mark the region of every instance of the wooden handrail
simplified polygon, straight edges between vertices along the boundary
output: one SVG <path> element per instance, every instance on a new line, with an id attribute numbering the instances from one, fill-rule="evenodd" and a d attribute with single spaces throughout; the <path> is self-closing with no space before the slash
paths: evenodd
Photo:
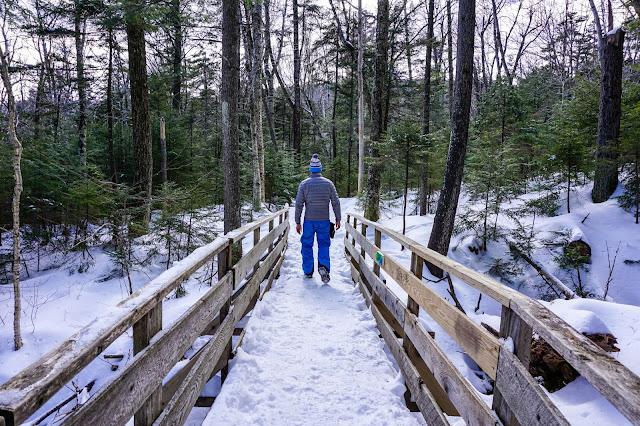
<path id="1" fill-rule="evenodd" d="M 88 325 L 2 385 L 0 389 L 0 425 L 10 426 L 25 421 L 50 398 L 130 327 L 134 326 L 134 346 L 139 348 L 133 362 L 114 376 L 112 385 L 126 383 L 127 377 L 135 377 L 137 397 L 129 398 L 125 405 L 138 408 L 153 389 L 161 384 L 163 378 L 176 361 L 175 356 L 181 356 L 205 327 L 221 309 L 219 302 L 224 299 L 229 306 L 233 289 L 239 285 L 235 283 L 234 271 L 224 267 L 217 284 L 168 329 L 142 336 L 136 333 L 142 328 L 137 325 L 145 320 L 144 330 L 154 321 L 161 320 L 162 300 L 181 283 L 208 262 L 220 255 L 227 260 L 230 245 L 266 223 L 270 223 L 270 232 L 256 243 L 255 250 L 248 252 L 260 260 L 259 249 L 263 252 L 272 247 L 277 238 L 279 243 L 262 264 L 253 258 L 254 276 L 245 286 L 256 286 L 256 282 L 266 276 L 286 249 L 286 237 L 289 227 L 288 206 L 221 237 L 209 244 L 198 249 L 114 307 L 102 313 Z M 93 415 L 100 412 L 102 405 L 92 402 L 75 413 L 73 419 L 93 419 Z M 139 379 L 132 371 L 141 371 L 141 365 L 153 365 L 158 376 Z M 95 395 L 103 395 L 101 400 L 114 402 L 118 393 L 103 387 Z M 241 318 L 236 318 L 240 313 L 234 313 L 227 322 L 234 322 L 230 332 Z M 253 292 L 247 305 L 260 294 L 258 290 Z M 222 332 L 221 338 L 229 343 L 231 337 Z M 274 229 L 273 222 L 278 217 L 281 225 Z M 120 393 L 126 396 L 130 389 L 121 389 Z M 159 413 L 150 411 L 152 421 Z M 246 298 L 239 298 L 234 303 L 244 303 Z M 238 276 L 239 281 L 245 276 Z"/>
<path id="2" fill-rule="evenodd" d="M 384 227 L 379 224 L 368 220 L 361 216 L 349 213 L 349 216 L 352 216 L 360 222 L 365 224 L 378 230 L 410 250 L 421 258 L 465 282 L 500 303 L 504 306 L 508 306 L 512 298 L 522 296 L 522 294 L 485 275 L 478 272 L 432 250 L 419 244 L 415 241 L 403 235 Z"/>
<path id="3" fill-rule="evenodd" d="M 375 290 L 381 282 L 373 284 L 378 278 L 372 271 L 375 267 L 366 265 L 364 257 L 357 252 L 354 244 L 359 243 L 364 252 L 374 259 L 378 251 L 384 256 L 383 269 L 435 320 L 442 326 L 447 320 L 442 317 L 445 308 L 448 316 L 452 309 L 443 307 L 442 300 L 435 304 L 428 298 L 418 296 L 429 287 L 417 277 L 410 276 L 405 269 L 354 228 L 358 222 L 386 235 L 409 249 L 418 260 L 430 262 L 503 304 L 501 337 L 513 337 L 517 357 L 500 345 L 496 365 L 490 363 L 493 373 L 475 357 L 486 351 L 475 346 L 484 333 L 462 336 L 463 342 L 457 328 L 468 320 L 457 320 L 453 335 L 450 327 L 443 327 L 491 377 L 496 378 L 496 395 L 493 402 L 507 401 L 508 407 L 495 407 L 504 424 L 540 417 L 542 424 L 566 424 L 566 420 L 531 377 L 527 370 L 532 328 L 556 350 L 625 416 L 635 424 L 640 424 L 640 378 L 631 371 L 537 301 L 427 248 L 408 238 L 377 223 L 369 221 L 361 216 L 347 213 L 345 244 L 347 252 L 359 269 L 357 277 Z M 442 359 L 433 360 L 434 352 L 426 350 L 424 333 L 415 333 L 416 324 L 415 315 L 405 313 L 403 318 L 394 313 L 395 320 L 400 322 L 409 339 L 419 339 L 418 346 L 425 361 L 435 368 Z M 398 304 L 391 299 L 392 303 L 387 308 L 391 313 L 398 312 Z M 537 405 L 525 402 L 522 395 L 539 400 Z M 385 304 L 390 300 L 383 291 L 379 297 Z M 467 350 L 470 345 L 476 352 Z M 443 366 L 436 368 L 442 373 Z M 445 387 L 444 378 L 440 384 Z M 513 394 L 519 390 L 521 395 Z M 354 225 L 350 223 L 352 216 Z"/>

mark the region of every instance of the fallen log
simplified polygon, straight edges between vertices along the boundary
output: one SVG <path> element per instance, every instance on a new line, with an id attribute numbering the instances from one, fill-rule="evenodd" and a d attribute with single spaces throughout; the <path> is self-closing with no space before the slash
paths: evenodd
<path id="1" fill-rule="evenodd" d="M 536 262 L 527 255 L 512 242 L 508 241 L 509 248 L 536 270 L 546 283 L 554 290 L 563 294 L 567 300 L 575 298 L 575 293 L 557 278 L 549 272 L 541 265 Z"/>

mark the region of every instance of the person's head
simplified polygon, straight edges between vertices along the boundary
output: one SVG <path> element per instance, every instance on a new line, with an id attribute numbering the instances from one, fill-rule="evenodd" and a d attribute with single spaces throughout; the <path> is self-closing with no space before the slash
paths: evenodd
<path id="1" fill-rule="evenodd" d="M 312 158 L 311 159 L 309 167 L 309 171 L 313 173 L 317 173 L 322 172 L 322 165 L 318 157 L 318 154 L 313 154 Z"/>

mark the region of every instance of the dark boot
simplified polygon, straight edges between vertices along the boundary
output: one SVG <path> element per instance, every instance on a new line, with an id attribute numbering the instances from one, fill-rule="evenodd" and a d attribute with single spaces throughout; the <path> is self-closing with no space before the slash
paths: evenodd
<path id="1" fill-rule="evenodd" d="M 329 270 L 323 265 L 318 264 L 318 271 L 321 277 L 323 283 L 327 284 L 330 280 Z"/>

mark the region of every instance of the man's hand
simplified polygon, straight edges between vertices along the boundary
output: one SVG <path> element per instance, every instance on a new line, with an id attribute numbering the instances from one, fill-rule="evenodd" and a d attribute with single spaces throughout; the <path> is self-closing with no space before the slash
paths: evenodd
<path id="1" fill-rule="evenodd" d="M 301 234 L 301 230 L 302 228 L 301 224 L 297 224 L 296 227 L 296 232 L 299 234 Z M 339 228 L 339 225 L 338 226 Z"/>
<path id="2" fill-rule="evenodd" d="M 336 223 L 335 229 L 338 230 L 340 229 L 341 225 L 341 224 L 338 220 Z"/>

